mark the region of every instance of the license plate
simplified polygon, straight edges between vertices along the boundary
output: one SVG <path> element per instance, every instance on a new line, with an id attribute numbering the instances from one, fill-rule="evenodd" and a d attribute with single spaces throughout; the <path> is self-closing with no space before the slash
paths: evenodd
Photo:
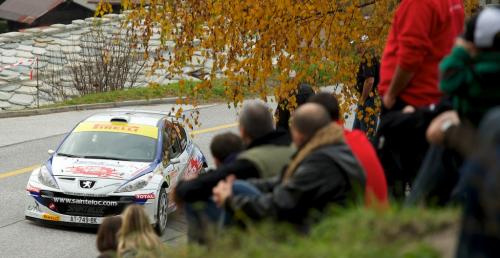
<path id="1" fill-rule="evenodd" d="M 70 218 L 70 222 L 75 223 L 95 224 L 98 224 L 97 219 L 96 217 L 91 217 L 75 216 L 71 216 Z"/>
<path id="2" fill-rule="evenodd" d="M 42 218 L 45 220 L 55 221 L 59 221 L 60 220 L 60 216 L 56 215 L 53 215 L 45 213 L 45 214 L 42 215 Z"/>

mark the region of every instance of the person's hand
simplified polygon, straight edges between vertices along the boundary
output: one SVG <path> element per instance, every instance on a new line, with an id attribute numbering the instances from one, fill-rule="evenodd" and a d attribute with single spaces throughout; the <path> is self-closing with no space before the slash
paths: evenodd
<path id="1" fill-rule="evenodd" d="M 395 105 L 396 99 L 395 97 L 390 96 L 390 94 L 388 93 L 383 96 L 383 104 L 385 108 L 390 109 Z"/>
<path id="2" fill-rule="evenodd" d="M 447 128 L 452 125 L 457 125 L 461 122 L 456 111 L 446 111 L 433 119 L 426 132 L 426 137 L 429 143 L 439 145 L 443 143 L 444 139 L 444 134 Z"/>
<path id="3" fill-rule="evenodd" d="M 471 57 L 474 57 L 477 53 L 477 49 L 472 42 L 470 42 L 460 37 L 458 37 L 455 42 L 455 46 L 459 46 L 462 47 L 468 52 Z"/>
<path id="4" fill-rule="evenodd" d="M 235 180 L 235 176 L 234 175 L 230 175 L 224 180 L 219 181 L 219 182 L 216 187 L 213 188 L 213 196 L 214 202 L 218 205 L 216 206 L 222 207 L 229 196 L 230 197 L 232 194 L 232 190 L 233 184 Z"/>
<path id="5" fill-rule="evenodd" d="M 415 107 L 411 106 L 412 105 L 407 105 L 402 111 L 402 113 L 406 114 L 410 114 L 415 112 L 416 111 Z"/>

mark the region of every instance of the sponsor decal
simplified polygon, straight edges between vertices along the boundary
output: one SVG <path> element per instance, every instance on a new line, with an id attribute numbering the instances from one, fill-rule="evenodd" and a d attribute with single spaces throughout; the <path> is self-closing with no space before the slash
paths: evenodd
<path id="1" fill-rule="evenodd" d="M 92 180 L 80 180 L 80 187 L 86 189 L 90 189 L 95 185 L 96 181 Z"/>
<path id="2" fill-rule="evenodd" d="M 150 193 L 148 194 L 137 194 L 135 195 L 135 199 L 140 200 L 142 200 L 155 199 L 155 195 L 154 193 Z"/>
<path id="3" fill-rule="evenodd" d="M 193 157 L 193 158 L 189 160 L 189 163 L 184 176 L 186 178 L 191 178 L 197 175 L 201 169 L 203 165 L 203 162 L 199 159 L 197 157 Z"/>
<path id="4" fill-rule="evenodd" d="M 122 174 L 118 173 L 114 168 L 98 166 L 74 166 L 76 167 L 72 167 L 68 168 L 68 171 L 74 174 L 85 175 L 89 176 L 104 177 L 122 178 Z M 80 181 L 80 185 L 81 183 L 83 181 Z"/>
<path id="5" fill-rule="evenodd" d="M 96 131 L 99 132 L 112 132 L 132 134 L 144 136 L 156 139 L 158 138 L 158 128 L 154 126 L 142 125 L 130 124 L 118 122 L 82 122 L 75 128 L 74 132 Z"/>
<path id="6" fill-rule="evenodd" d="M 69 204 L 90 205 L 99 206 L 107 206 L 114 207 L 118 206 L 118 201 L 98 200 L 78 199 L 69 198 L 63 197 L 53 197 L 53 201 L 56 203 Z"/>
<path id="7" fill-rule="evenodd" d="M 42 215 L 42 219 L 52 221 L 60 221 L 60 216 L 56 215 L 48 214 L 49 213 L 45 213 Z"/>
<path id="8" fill-rule="evenodd" d="M 33 193 L 40 193 L 40 189 L 32 186 L 30 185 L 28 185 L 26 189 L 28 192 Z"/>

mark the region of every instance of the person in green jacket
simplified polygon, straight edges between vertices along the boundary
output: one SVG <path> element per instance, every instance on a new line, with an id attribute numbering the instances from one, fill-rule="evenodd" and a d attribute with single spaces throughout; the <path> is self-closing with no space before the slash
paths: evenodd
<path id="1" fill-rule="evenodd" d="M 479 15 L 474 17 L 467 23 L 465 32 L 463 36 L 457 39 L 455 46 L 450 55 L 445 58 L 440 65 L 441 77 L 440 87 L 443 92 L 451 98 L 453 107 L 460 117 L 469 121 L 476 127 L 484 114 L 493 107 L 500 104 L 500 8 L 496 6 L 485 8 Z"/>
<path id="2" fill-rule="evenodd" d="M 440 65 L 441 78 L 439 87 L 451 102 L 452 110 L 444 112 L 432 120 L 426 132 L 426 137 L 431 146 L 421 167 L 410 196 L 406 200 L 407 205 L 429 203 L 443 205 L 455 201 L 460 201 L 460 194 L 455 188 L 462 175 L 457 172 L 468 153 L 474 150 L 474 138 L 470 137 L 487 112 L 500 104 L 500 8 L 492 6 L 484 9 L 466 23 L 464 34 L 456 40 L 456 44 L 449 55 L 443 59 Z"/>

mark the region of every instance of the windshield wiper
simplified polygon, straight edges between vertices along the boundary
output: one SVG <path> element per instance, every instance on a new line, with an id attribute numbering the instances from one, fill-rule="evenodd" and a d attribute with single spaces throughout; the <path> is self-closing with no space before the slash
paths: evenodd
<path id="1" fill-rule="evenodd" d="M 57 156 L 62 156 L 76 158 L 82 158 L 82 156 L 72 154 L 62 153 L 57 153 Z"/>
<path id="2" fill-rule="evenodd" d="M 94 159 L 99 159 L 114 160 L 125 161 L 129 161 L 129 159 L 120 158 L 114 157 L 98 156 L 83 156 L 83 158 Z"/>

